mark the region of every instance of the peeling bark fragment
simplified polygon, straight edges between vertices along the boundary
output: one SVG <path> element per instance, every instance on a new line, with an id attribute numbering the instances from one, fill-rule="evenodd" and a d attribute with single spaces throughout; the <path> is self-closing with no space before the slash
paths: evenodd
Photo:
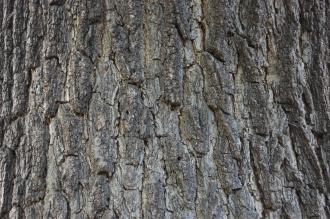
<path id="1" fill-rule="evenodd" d="M 79 114 L 83 114 L 87 112 L 89 104 L 90 99 L 92 95 L 92 71 L 91 62 L 89 58 L 77 51 L 72 57 L 69 64 L 68 73 L 68 84 L 69 100 L 73 111 Z"/>

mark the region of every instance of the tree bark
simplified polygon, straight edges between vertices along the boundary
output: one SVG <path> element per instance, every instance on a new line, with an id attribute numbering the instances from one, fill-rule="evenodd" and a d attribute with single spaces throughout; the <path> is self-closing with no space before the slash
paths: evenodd
<path id="1" fill-rule="evenodd" d="M 330 218 L 330 4 L 329 0 L 128 0 L 0 0 L 0 114 L 0 218 L 199 218 L 243 218 Z"/>

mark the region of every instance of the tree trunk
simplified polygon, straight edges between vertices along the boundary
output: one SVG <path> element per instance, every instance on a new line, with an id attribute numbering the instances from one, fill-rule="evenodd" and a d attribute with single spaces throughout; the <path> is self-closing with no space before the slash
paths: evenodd
<path id="1" fill-rule="evenodd" d="M 0 93 L 0 218 L 171 218 L 242 218 L 330 218 L 330 4 L 329 0 L 118 0 L 0 0 Z"/>

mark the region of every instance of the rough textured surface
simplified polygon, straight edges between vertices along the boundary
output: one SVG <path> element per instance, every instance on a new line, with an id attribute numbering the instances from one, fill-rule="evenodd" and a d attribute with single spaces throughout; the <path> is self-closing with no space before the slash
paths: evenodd
<path id="1" fill-rule="evenodd" d="M 293 218 L 330 218 L 330 4 L 328 0 L 121 0 L 0 0 L 0 209 L 0 218 L 200 218 Z"/>

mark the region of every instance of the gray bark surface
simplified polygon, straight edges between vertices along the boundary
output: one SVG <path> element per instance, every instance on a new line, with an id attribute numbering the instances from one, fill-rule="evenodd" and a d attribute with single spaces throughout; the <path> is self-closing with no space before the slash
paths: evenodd
<path id="1" fill-rule="evenodd" d="M 187 218 L 209 219 L 214 218 L 250 219 L 259 218 L 330 218 L 330 0 L 70 0 L 0 0 L 0 218 L 78 218 Z"/>

